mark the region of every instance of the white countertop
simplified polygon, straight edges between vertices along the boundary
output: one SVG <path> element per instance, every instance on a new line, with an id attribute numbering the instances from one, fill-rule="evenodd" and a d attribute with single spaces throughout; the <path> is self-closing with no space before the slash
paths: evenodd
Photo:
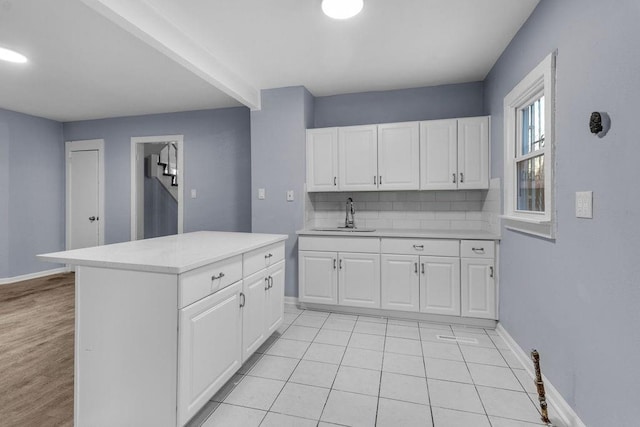
<path id="1" fill-rule="evenodd" d="M 297 235 L 322 236 L 359 237 L 386 237 L 409 238 L 423 238 L 446 239 L 493 240 L 499 240 L 500 236 L 496 234 L 480 230 L 446 230 L 408 229 L 376 229 L 375 231 L 367 232 L 323 231 L 318 231 L 311 229 L 304 229 L 297 231 Z"/>
<path id="2" fill-rule="evenodd" d="M 200 231 L 149 239 L 38 255 L 41 260 L 76 265 L 131 270 L 178 274 L 227 258 L 287 239 L 288 235 L 227 232 Z"/>

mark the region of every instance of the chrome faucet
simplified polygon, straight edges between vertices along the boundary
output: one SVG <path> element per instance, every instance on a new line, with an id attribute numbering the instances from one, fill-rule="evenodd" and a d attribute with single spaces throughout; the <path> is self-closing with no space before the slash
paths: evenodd
<path id="1" fill-rule="evenodd" d="M 355 216 L 354 218 L 355 210 L 352 197 L 347 198 L 346 207 L 345 228 L 356 228 L 355 225 Z"/>

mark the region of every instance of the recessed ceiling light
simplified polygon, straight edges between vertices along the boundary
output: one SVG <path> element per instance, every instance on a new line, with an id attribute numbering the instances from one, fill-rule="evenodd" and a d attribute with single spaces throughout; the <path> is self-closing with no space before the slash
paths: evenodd
<path id="1" fill-rule="evenodd" d="M 322 0 L 322 11 L 328 16 L 335 19 L 348 19 L 358 14 L 363 9 L 363 0 Z"/>
<path id="2" fill-rule="evenodd" d="M 23 55 L 19 53 L 9 49 L 0 47 L 0 60 L 17 63 L 23 63 L 27 62 L 27 58 Z"/>

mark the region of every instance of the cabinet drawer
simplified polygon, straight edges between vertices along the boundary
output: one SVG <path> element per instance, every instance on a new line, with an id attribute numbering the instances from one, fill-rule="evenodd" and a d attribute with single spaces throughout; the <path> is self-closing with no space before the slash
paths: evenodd
<path id="1" fill-rule="evenodd" d="M 376 237 L 369 238 L 359 237 L 346 237 L 312 236 L 301 236 L 299 239 L 299 250 L 320 251 L 347 252 L 379 253 L 380 249 L 380 239 Z"/>
<path id="2" fill-rule="evenodd" d="M 495 258 L 495 241 L 479 240 L 461 240 L 461 257 L 466 258 Z"/>
<path id="3" fill-rule="evenodd" d="M 278 243 L 276 244 L 257 249 L 253 251 L 246 253 L 243 260 L 243 276 L 246 277 L 272 265 L 284 259 L 285 246 L 284 243 Z"/>
<path id="4" fill-rule="evenodd" d="M 419 239 L 395 238 L 383 238 L 381 241 L 381 252 L 387 254 L 403 254 L 422 255 L 439 256 L 458 257 L 460 253 L 458 240 Z"/>
<path id="5" fill-rule="evenodd" d="M 182 308 L 214 292 L 242 279 L 242 255 L 238 255 L 227 259 L 195 269 L 179 275 L 179 308 Z"/>

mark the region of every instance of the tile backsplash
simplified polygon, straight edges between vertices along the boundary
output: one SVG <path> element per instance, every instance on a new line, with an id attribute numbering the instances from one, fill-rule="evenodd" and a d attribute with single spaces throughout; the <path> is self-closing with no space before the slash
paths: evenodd
<path id="1" fill-rule="evenodd" d="M 500 191 L 500 179 L 491 179 L 490 190 L 424 191 L 347 192 L 317 193 L 307 193 L 305 204 L 305 228 L 344 226 L 346 201 L 349 196 L 353 199 L 356 211 L 355 218 L 356 226 L 380 229 L 430 229 L 481 230 L 499 233 Z"/>

